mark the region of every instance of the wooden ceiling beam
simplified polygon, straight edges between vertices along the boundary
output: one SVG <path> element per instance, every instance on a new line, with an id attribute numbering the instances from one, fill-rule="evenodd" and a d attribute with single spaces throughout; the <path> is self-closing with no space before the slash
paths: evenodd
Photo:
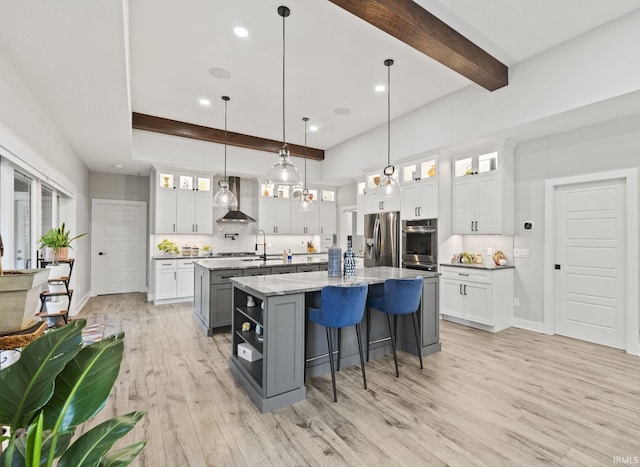
<path id="1" fill-rule="evenodd" d="M 143 114 L 132 112 L 132 128 L 175 136 L 223 144 L 225 143 L 225 134 L 224 130 Z M 282 147 L 282 142 L 228 131 L 227 136 L 227 145 L 268 152 L 277 154 Z M 308 159 L 320 161 L 324 160 L 324 150 L 306 147 L 306 155 Z M 304 157 L 305 151 L 304 146 L 287 143 L 291 156 Z"/>
<path id="2" fill-rule="evenodd" d="M 495 90 L 508 85 L 508 67 L 499 61 L 423 8 L 412 0 L 328 0 L 430 57 L 490 91 Z"/>

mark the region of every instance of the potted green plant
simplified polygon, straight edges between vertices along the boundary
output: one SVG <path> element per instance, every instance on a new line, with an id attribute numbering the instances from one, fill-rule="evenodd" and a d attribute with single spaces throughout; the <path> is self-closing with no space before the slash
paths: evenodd
<path id="1" fill-rule="evenodd" d="M 128 433 L 143 416 L 144 412 L 138 411 L 112 418 L 100 424 L 73 440 L 76 428 L 94 416 L 104 407 L 119 372 L 124 350 L 124 332 L 83 347 L 81 332 L 86 324 L 86 320 L 75 320 L 69 324 L 46 333 L 24 348 L 20 358 L 16 362 L 0 371 L 0 423 L 10 430 L 0 439 L 8 442 L 6 450 L 0 455 L 0 466 L 7 467 L 15 465 L 52 466 L 57 458 L 57 466 L 95 466 L 112 465 L 125 466 L 138 456 L 145 444 L 145 440 L 115 451 L 110 451 L 114 443 Z"/>
<path id="2" fill-rule="evenodd" d="M 57 264 L 59 260 L 63 260 L 68 258 L 68 248 L 71 248 L 71 242 L 88 234 L 86 232 L 73 237 L 71 237 L 70 231 L 66 229 L 65 223 L 63 222 L 60 227 L 51 229 L 42 236 L 39 240 L 40 248 L 44 248 L 47 247 L 51 249 L 53 253 L 53 264 Z"/>
<path id="3" fill-rule="evenodd" d="M 40 289 L 47 283 L 50 270 L 42 269 L 2 270 L 2 260 L 4 249 L 1 234 L 0 236 L 0 334 L 22 331 L 36 323 L 34 315 L 37 309 Z"/>
<path id="4" fill-rule="evenodd" d="M 158 249 L 162 252 L 167 255 L 175 255 L 179 254 L 179 250 L 175 242 L 170 241 L 167 239 L 163 239 L 157 246 Z"/>

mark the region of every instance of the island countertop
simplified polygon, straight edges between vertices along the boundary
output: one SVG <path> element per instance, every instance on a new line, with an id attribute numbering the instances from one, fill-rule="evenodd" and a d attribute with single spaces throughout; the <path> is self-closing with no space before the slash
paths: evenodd
<path id="1" fill-rule="evenodd" d="M 223 259 L 199 259 L 194 261 L 195 264 L 210 270 L 237 269 L 262 268 L 267 268 L 285 266 L 314 265 L 327 264 L 327 257 L 320 256 L 293 256 L 292 261 L 284 261 L 281 259 L 268 259 L 265 261 L 259 258 Z"/>
<path id="2" fill-rule="evenodd" d="M 420 275 L 426 278 L 439 276 L 439 273 L 387 267 L 386 266 L 357 269 L 354 278 L 336 277 L 329 277 L 326 271 L 308 272 L 274 276 L 270 275 L 263 276 L 237 277 L 230 279 L 238 287 L 251 289 L 267 297 L 272 296 L 317 291 L 328 285 L 346 285 L 364 282 L 371 284 L 383 283 L 386 279 L 397 278 L 412 278 Z"/>

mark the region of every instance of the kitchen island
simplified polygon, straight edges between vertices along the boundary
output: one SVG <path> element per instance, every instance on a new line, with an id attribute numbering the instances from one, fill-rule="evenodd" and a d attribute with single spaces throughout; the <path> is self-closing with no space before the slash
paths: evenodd
<path id="1" fill-rule="evenodd" d="M 233 257 L 221 258 L 200 259 L 193 261 L 194 270 L 193 313 L 193 319 L 205 335 L 212 336 L 214 329 L 231 325 L 232 319 L 232 289 L 231 278 L 236 277 L 277 274 L 285 274 L 323 270 L 327 270 L 327 259 L 325 255 L 294 255 L 291 261 L 284 261 L 280 258 L 264 260 L 257 256 L 253 256 L 238 258 Z"/>
<path id="2" fill-rule="evenodd" d="M 386 267 L 357 269 L 355 278 L 329 277 L 325 271 L 290 274 L 286 276 L 235 277 L 231 279 L 233 290 L 232 355 L 230 361 L 230 371 L 263 414 L 306 398 L 305 377 L 329 373 L 325 328 L 307 322 L 307 307 L 319 305 L 321 288 L 328 285 L 343 285 L 367 282 L 370 289 L 383 286 L 384 280 L 392 278 L 411 278 L 419 274 L 424 277 L 422 298 L 418 315 L 420 346 L 416 346 L 410 317 L 400 316 L 398 336 L 399 349 L 417 355 L 426 355 L 440 351 L 438 305 L 438 273 Z M 374 358 L 391 353 L 390 341 L 383 339 L 389 336 L 386 315 L 372 310 L 371 317 L 371 336 L 364 335 L 364 340 L 379 341 L 372 345 L 370 357 Z M 342 333 L 341 367 L 360 364 L 355 331 L 346 328 Z M 420 371 L 417 360 L 415 368 L 408 367 L 406 371 Z"/>

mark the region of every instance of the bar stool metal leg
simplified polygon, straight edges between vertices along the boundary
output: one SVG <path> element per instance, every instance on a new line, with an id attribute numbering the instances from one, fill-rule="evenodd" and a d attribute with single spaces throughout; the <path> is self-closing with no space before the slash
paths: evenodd
<path id="1" fill-rule="evenodd" d="M 343 328 L 338 328 L 337 331 L 337 340 L 338 338 L 337 347 L 337 372 L 341 371 L 340 370 L 341 352 L 341 329 Z"/>
<path id="2" fill-rule="evenodd" d="M 399 373 L 397 359 L 396 346 L 396 342 L 395 331 L 397 323 L 397 315 L 394 315 L 394 324 L 393 329 L 391 323 L 391 316 L 387 313 L 387 318 L 390 332 L 392 349 L 393 353 L 396 372 L 396 376 L 399 377 Z"/>
<path id="3" fill-rule="evenodd" d="M 367 341 L 366 352 L 366 362 L 369 362 L 370 348 L 370 344 L 371 314 L 370 307 L 366 306 L 366 317 L 367 321 L 366 328 L 366 337 Z"/>
<path id="4" fill-rule="evenodd" d="M 334 402 L 337 402 L 337 394 L 336 389 L 335 372 L 333 350 L 331 331 L 329 327 L 326 327 L 327 341 L 328 342 L 329 358 L 331 372 L 333 391 L 334 398 Z"/>
<path id="5" fill-rule="evenodd" d="M 366 374 L 365 369 L 365 365 L 363 352 L 361 336 L 360 325 L 356 323 L 355 328 L 356 326 L 356 331 L 359 350 L 363 380 L 365 390 L 367 389 Z"/>
<path id="6" fill-rule="evenodd" d="M 423 369 L 422 355 L 422 350 L 421 346 L 420 341 L 417 324 L 416 325 L 417 321 L 416 313 L 411 313 L 415 336 L 418 354 L 420 362 L 420 368 Z"/>

